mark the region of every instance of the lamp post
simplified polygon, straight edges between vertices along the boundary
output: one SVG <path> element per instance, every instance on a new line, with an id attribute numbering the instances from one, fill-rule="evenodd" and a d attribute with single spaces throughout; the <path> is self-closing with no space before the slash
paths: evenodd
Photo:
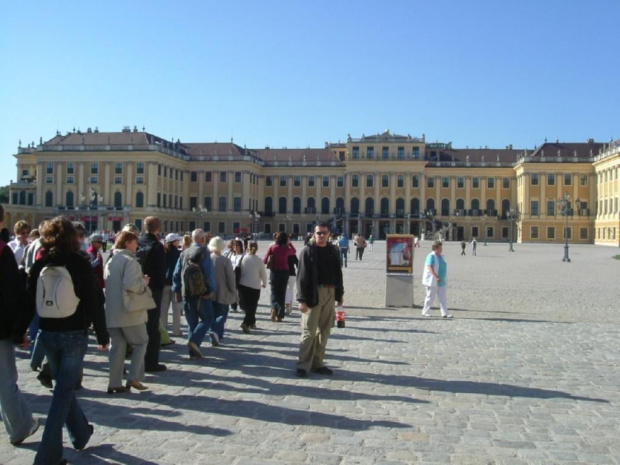
<path id="1" fill-rule="evenodd" d="M 89 229 L 88 227 L 89 234 L 92 233 L 92 210 L 96 208 L 97 210 L 97 224 L 99 216 L 98 211 L 98 204 L 103 201 L 103 196 L 97 194 L 97 192 L 91 187 L 89 190 L 89 194 L 88 198 L 90 202 L 89 203 L 85 210 L 89 212 Z M 83 195 L 81 195 L 80 200 L 82 204 L 85 204 L 87 198 Z"/>
<path id="2" fill-rule="evenodd" d="M 252 220 L 252 231 L 254 238 L 254 240 L 256 240 L 258 232 L 259 227 L 260 215 L 259 213 L 255 211 L 251 211 L 249 216 Z"/>
<path id="3" fill-rule="evenodd" d="M 429 209 L 425 211 L 425 215 L 427 219 L 427 220 L 431 222 L 431 236 L 434 236 L 435 229 L 434 218 L 434 211 L 433 209 Z"/>
<path id="4" fill-rule="evenodd" d="M 192 207 L 192 211 L 197 215 L 198 221 L 197 229 L 201 229 L 204 225 L 202 220 L 203 216 L 208 213 L 208 209 L 202 206 L 203 205 L 198 205 L 198 207 Z"/>
<path id="5" fill-rule="evenodd" d="M 568 217 L 573 215 L 573 210 L 571 207 L 570 195 L 567 192 L 563 197 L 557 200 L 557 203 L 561 211 L 561 214 L 565 216 L 565 223 L 564 234 L 565 238 L 564 253 L 563 262 L 570 262 L 569 253 L 569 238 Z M 578 210 L 580 207 L 581 201 L 577 198 L 576 203 Z"/>
<path id="6" fill-rule="evenodd" d="M 513 230 L 514 222 L 518 221 L 519 219 L 520 214 L 518 210 L 509 209 L 507 213 L 507 217 L 510 222 L 511 226 L 510 231 L 510 237 L 509 252 L 514 252 L 513 243 L 513 235 L 514 237 Z"/>

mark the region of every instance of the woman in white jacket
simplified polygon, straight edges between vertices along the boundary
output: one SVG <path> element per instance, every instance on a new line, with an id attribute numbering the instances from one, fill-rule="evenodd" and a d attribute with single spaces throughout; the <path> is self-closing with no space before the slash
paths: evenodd
<path id="1" fill-rule="evenodd" d="M 432 251 L 426 258 L 422 282 L 426 289 L 426 295 L 422 315 L 425 317 L 431 317 L 430 309 L 436 297 L 438 298 L 441 310 L 442 318 L 452 319 L 452 315 L 448 312 L 447 301 L 447 264 L 442 253 L 442 241 L 435 241 L 432 245 Z"/>
<path id="2" fill-rule="evenodd" d="M 140 390 L 148 389 L 141 382 L 144 378 L 144 359 L 148 341 L 148 335 L 146 330 L 147 314 L 147 309 L 133 311 L 126 308 L 124 293 L 128 292 L 140 297 L 148 292 L 149 277 L 143 275 L 141 267 L 135 256 L 138 246 L 138 238 L 133 232 L 123 231 L 118 236 L 114 247 L 117 251 L 105 266 L 104 277 L 106 284 L 106 321 L 111 340 L 111 346 L 109 354 L 109 379 L 108 394 L 128 392 L 131 387 Z M 126 385 L 122 385 L 125 355 L 128 343 L 133 349 L 130 368 Z"/>

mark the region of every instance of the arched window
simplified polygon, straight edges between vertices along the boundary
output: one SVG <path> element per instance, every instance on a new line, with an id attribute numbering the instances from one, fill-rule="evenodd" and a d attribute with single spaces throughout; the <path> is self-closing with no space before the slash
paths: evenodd
<path id="1" fill-rule="evenodd" d="M 374 199 L 370 197 L 366 199 L 365 206 L 365 212 L 364 212 L 366 216 L 370 216 L 374 215 Z"/>
<path id="2" fill-rule="evenodd" d="M 444 216 L 449 216 L 450 214 L 450 200 L 448 199 L 442 199 L 441 210 L 441 215 Z"/>
<path id="3" fill-rule="evenodd" d="M 478 199 L 472 199 L 471 206 L 472 210 L 479 210 L 480 208 L 480 203 Z"/>
<path id="4" fill-rule="evenodd" d="M 66 201 L 65 203 L 66 207 L 73 207 L 74 205 L 74 195 L 72 191 L 68 191 L 66 194 Z"/>
<path id="5" fill-rule="evenodd" d="M 270 197 L 266 197 L 265 200 L 265 212 L 267 215 L 271 215 L 273 212 L 273 199 Z"/>
<path id="6" fill-rule="evenodd" d="M 330 201 L 328 197 L 323 197 L 321 203 L 321 214 L 329 214 L 330 212 Z"/>
<path id="7" fill-rule="evenodd" d="M 397 216 L 402 217 L 404 216 L 405 212 L 405 202 L 403 198 L 398 198 L 396 201 L 396 212 Z"/>
<path id="8" fill-rule="evenodd" d="M 360 203 L 358 198 L 352 198 L 351 201 L 351 213 L 356 215 L 359 214 Z"/>
<path id="9" fill-rule="evenodd" d="M 465 206 L 464 199 L 460 198 L 456 200 L 456 209 L 459 210 L 464 210 L 465 208 Z"/>
<path id="10" fill-rule="evenodd" d="M 336 205 L 337 213 L 341 214 L 345 212 L 345 203 L 344 198 L 340 197 L 339 196 L 336 200 Z"/>
<path id="11" fill-rule="evenodd" d="M 141 192 L 137 192 L 136 195 L 136 208 L 144 208 L 144 194 Z"/>
<path id="12" fill-rule="evenodd" d="M 279 198 L 278 213 L 282 214 L 286 214 L 287 212 L 287 198 L 285 197 L 281 197 Z"/>
<path id="13" fill-rule="evenodd" d="M 495 203 L 493 199 L 488 199 L 487 202 L 486 207 L 488 211 L 492 211 L 495 210 Z"/>
<path id="14" fill-rule="evenodd" d="M 426 203 L 426 210 L 434 210 L 435 208 L 435 204 L 434 199 L 430 198 L 429 198 Z"/>
<path id="15" fill-rule="evenodd" d="M 309 197 L 307 200 L 307 208 L 309 209 L 308 213 L 313 213 L 312 209 L 315 209 L 316 205 L 315 206 L 315 201 L 314 197 Z"/>
<path id="16" fill-rule="evenodd" d="M 504 199 L 502 202 L 502 219 L 506 219 L 508 210 L 510 210 L 510 202 L 508 199 Z"/>
<path id="17" fill-rule="evenodd" d="M 45 207 L 52 207 L 53 205 L 53 194 L 51 191 L 47 191 L 45 195 Z"/>
<path id="18" fill-rule="evenodd" d="M 389 199 L 387 198 L 382 198 L 381 201 L 380 207 L 381 215 L 389 215 Z"/>
<path id="19" fill-rule="evenodd" d="M 122 193 L 120 192 L 116 192 L 114 195 L 114 206 L 117 208 L 122 208 Z"/>
<path id="20" fill-rule="evenodd" d="M 412 198 L 410 204 L 410 213 L 412 214 L 416 214 L 416 215 L 420 213 L 420 202 L 418 198 Z"/>
<path id="21" fill-rule="evenodd" d="M 296 214 L 300 214 L 301 212 L 301 198 L 299 197 L 294 197 L 293 202 L 293 213 Z"/>

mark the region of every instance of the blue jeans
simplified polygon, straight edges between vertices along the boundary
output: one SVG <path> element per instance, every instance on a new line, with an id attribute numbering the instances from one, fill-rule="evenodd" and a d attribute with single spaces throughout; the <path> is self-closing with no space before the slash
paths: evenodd
<path id="1" fill-rule="evenodd" d="M 346 268 L 347 266 L 348 253 L 348 249 L 342 249 L 340 250 L 341 258 L 341 267 L 343 264 Z"/>
<path id="2" fill-rule="evenodd" d="M 224 335 L 224 327 L 226 322 L 229 311 L 229 305 L 216 302 L 213 302 L 214 320 L 213 327 L 213 331 L 222 339 Z"/>
<path id="3" fill-rule="evenodd" d="M 272 270 L 270 274 L 271 296 L 271 308 L 276 310 L 277 317 L 284 318 L 285 314 L 285 301 L 286 289 L 288 284 L 289 274 L 289 270 L 280 270 L 274 271 Z"/>
<path id="4" fill-rule="evenodd" d="M 60 463 L 63 453 L 62 427 L 66 425 L 70 439 L 75 449 L 79 450 L 84 448 L 92 435 L 92 428 L 89 424 L 76 399 L 75 390 L 82 372 L 83 360 L 88 345 L 88 336 L 85 330 L 58 332 L 52 332 L 41 330 L 38 339 L 43 347 L 56 381 L 43 435 L 35 457 L 34 465 L 54 465 Z"/>
<path id="5" fill-rule="evenodd" d="M 188 326 L 188 340 L 195 343 L 200 346 L 207 333 L 213 327 L 214 317 L 213 304 L 211 300 L 198 297 L 183 297 L 183 306 Z"/>
<path id="6" fill-rule="evenodd" d="M 17 385 L 18 374 L 16 369 L 15 350 L 11 338 L 0 340 L 0 410 L 5 427 L 11 442 L 15 442 L 20 440 L 27 436 L 33 421 L 32 413 L 20 391 Z"/>

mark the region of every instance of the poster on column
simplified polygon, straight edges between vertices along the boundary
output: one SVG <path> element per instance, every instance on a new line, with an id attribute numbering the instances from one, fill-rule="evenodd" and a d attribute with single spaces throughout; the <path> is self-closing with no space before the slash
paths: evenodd
<path id="1" fill-rule="evenodd" d="M 413 260 L 414 256 L 413 241 L 414 235 L 392 234 L 386 236 L 386 269 L 387 273 L 392 273 L 413 274 Z"/>

